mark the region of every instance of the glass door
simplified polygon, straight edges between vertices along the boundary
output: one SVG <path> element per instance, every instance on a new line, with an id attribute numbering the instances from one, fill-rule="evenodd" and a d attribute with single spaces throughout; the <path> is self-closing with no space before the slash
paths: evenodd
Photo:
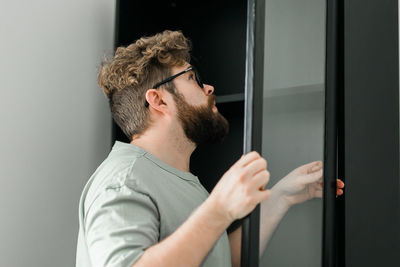
<path id="1" fill-rule="evenodd" d="M 312 199 L 290 208 L 278 225 L 265 248 L 261 237 L 265 224 L 262 207 L 257 209 L 243 223 L 242 266 L 378 266 L 398 266 L 399 173 L 399 80 L 398 1 L 389 1 L 384 5 L 374 0 L 361 1 L 271 0 L 249 0 L 245 105 L 245 152 L 256 149 L 267 159 L 271 178 L 267 188 L 273 188 L 290 171 L 303 164 L 317 160 L 324 161 L 324 178 L 323 199 Z M 336 178 L 341 178 L 346 184 L 345 196 L 335 199 Z M 262 251 L 260 260 L 258 250 Z"/>
<path id="2" fill-rule="evenodd" d="M 262 156 L 266 158 L 271 177 L 267 188 L 271 188 L 293 170 L 300 166 L 311 162 L 324 160 L 325 81 L 325 52 L 326 20 L 326 1 L 312 0 L 297 1 L 293 0 L 266 0 L 265 9 L 264 74 L 263 101 L 262 138 Z M 268 243 L 260 261 L 260 266 L 272 266 L 277 267 L 298 266 L 321 267 L 323 207 L 321 198 L 314 198 L 291 207 L 281 221 Z M 264 222 L 260 220 L 261 230 Z"/>
<path id="3" fill-rule="evenodd" d="M 326 163 L 326 159 L 332 159 L 332 155 L 337 155 L 335 150 L 327 150 L 327 139 L 336 135 L 336 131 L 328 131 L 331 135 L 326 135 L 327 121 L 335 122 L 336 118 L 327 116 L 335 111 L 324 112 L 329 105 L 325 105 L 326 88 L 327 88 L 325 72 L 330 70 L 326 64 L 327 42 L 327 13 L 327 5 L 325 1 L 311 0 L 300 1 L 292 0 L 248 0 L 246 85 L 245 96 L 245 121 L 244 152 L 257 149 L 267 160 L 271 177 L 267 188 L 274 190 L 274 186 L 293 170 L 308 163 L 319 161 Z M 323 251 L 324 229 L 323 221 L 326 216 L 326 211 L 333 211 L 330 207 L 324 211 L 321 196 L 293 205 L 275 226 L 268 226 L 268 218 L 272 218 L 279 205 L 267 210 L 259 207 L 244 221 L 242 237 L 242 266 L 321 266 Z M 334 97 L 329 97 L 330 101 L 335 105 Z M 331 160 L 333 164 L 324 165 L 335 165 L 336 161 Z M 327 185 L 323 190 L 327 191 Z"/>

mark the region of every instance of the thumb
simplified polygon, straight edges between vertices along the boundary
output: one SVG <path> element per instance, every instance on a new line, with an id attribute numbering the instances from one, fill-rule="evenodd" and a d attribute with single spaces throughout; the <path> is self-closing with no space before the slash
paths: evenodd
<path id="1" fill-rule="evenodd" d="M 269 198 L 271 193 L 270 190 L 260 190 L 260 203 L 268 199 Z"/>

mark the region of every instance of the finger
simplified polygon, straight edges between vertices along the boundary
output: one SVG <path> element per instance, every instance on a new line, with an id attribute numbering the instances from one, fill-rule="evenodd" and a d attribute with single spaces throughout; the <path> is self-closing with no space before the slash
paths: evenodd
<path id="1" fill-rule="evenodd" d="M 337 189 L 337 191 L 336 195 L 339 196 L 343 194 L 343 190 L 341 189 Z"/>
<path id="2" fill-rule="evenodd" d="M 322 178 L 322 177 L 323 172 L 321 168 L 320 170 L 306 175 L 304 176 L 304 180 L 303 180 L 305 184 L 308 184 L 316 182 Z"/>
<path id="3" fill-rule="evenodd" d="M 252 177 L 254 176 L 261 171 L 266 170 L 267 166 L 267 163 L 265 159 L 263 158 L 259 158 L 249 163 L 248 165 L 244 167 L 246 174 L 248 177 Z"/>
<path id="4" fill-rule="evenodd" d="M 340 188 L 344 188 L 344 184 L 343 181 L 342 181 L 339 179 L 337 179 L 337 187 Z"/>
<path id="5" fill-rule="evenodd" d="M 308 175 L 310 173 L 312 173 L 318 171 L 322 168 L 323 165 L 321 161 L 315 161 L 317 162 L 313 162 L 310 164 L 306 164 L 308 165 L 307 170 Z"/>
<path id="6" fill-rule="evenodd" d="M 253 161 L 261 157 L 259 153 L 255 151 L 253 151 L 243 155 L 242 156 L 237 162 L 238 165 L 243 167 L 248 165 L 249 164 Z"/>
<path id="7" fill-rule="evenodd" d="M 259 172 L 252 178 L 250 182 L 252 187 L 256 190 L 264 190 L 265 186 L 268 184 L 270 177 L 270 175 L 268 171 L 266 170 Z"/>
<path id="8" fill-rule="evenodd" d="M 312 172 L 311 169 L 316 166 L 322 166 L 322 162 L 320 161 L 313 161 L 315 162 L 311 162 L 303 165 L 298 168 L 299 171 L 304 173 L 308 173 Z"/>
<path id="9" fill-rule="evenodd" d="M 311 168 L 316 165 L 319 164 L 323 165 L 321 161 L 315 161 L 313 162 L 312 162 L 302 165 L 298 167 L 293 171 L 296 173 L 300 173 L 302 174 L 307 173 L 307 174 L 309 173 Z"/>

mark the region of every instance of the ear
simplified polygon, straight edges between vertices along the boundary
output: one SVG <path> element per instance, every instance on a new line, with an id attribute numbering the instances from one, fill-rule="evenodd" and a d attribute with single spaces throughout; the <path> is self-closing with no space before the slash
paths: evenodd
<path id="1" fill-rule="evenodd" d="M 145 96 L 148 103 L 149 103 L 149 108 L 150 106 L 154 109 L 161 112 L 165 112 L 167 108 L 167 104 L 163 97 L 164 97 L 163 94 L 162 90 L 150 89 L 148 89 Z"/>

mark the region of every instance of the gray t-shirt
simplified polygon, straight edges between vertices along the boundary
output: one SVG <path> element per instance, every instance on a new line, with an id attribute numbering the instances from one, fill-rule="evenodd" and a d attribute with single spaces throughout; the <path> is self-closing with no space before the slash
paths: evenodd
<path id="1" fill-rule="evenodd" d="M 79 205 L 79 233 L 77 245 L 76 267 L 82 267 L 121 266 L 128 267 L 138 260 L 147 248 L 161 241 L 174 232 L 209 195 L 196 176 L 188 172 L 183 172 L 166 164 L 141 148 L 131 144 L 116 141 L 109 155 L 91 177 L 83 190 Z M 228 236 L 225 231 L 203 262 L 201 266 L 219 267 L 231 266 L 231 260 Z"/>

